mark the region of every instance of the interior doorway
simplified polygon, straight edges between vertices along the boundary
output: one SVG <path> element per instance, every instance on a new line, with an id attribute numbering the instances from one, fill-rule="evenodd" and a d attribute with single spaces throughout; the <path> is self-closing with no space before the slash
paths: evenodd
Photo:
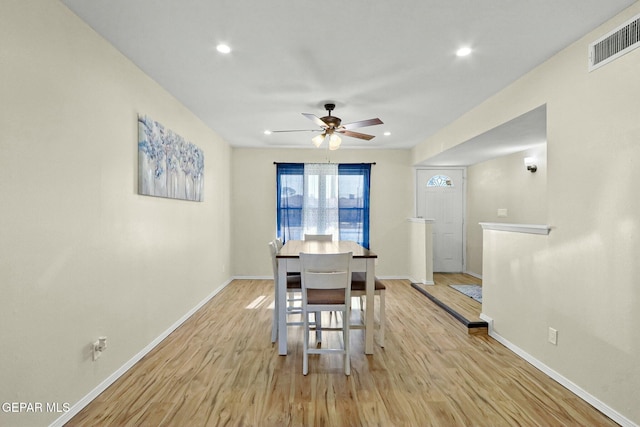
<path id="1" fill-rule="evenodd" d="M 464 243 L 463 239 L 464 215 L 464 169 L 457 168 L 453 169 L 416 169 L 416 212 L 418 217 L 433 219 L 433 266 L 434 272 L 462 272 L 464 268 Z"/>

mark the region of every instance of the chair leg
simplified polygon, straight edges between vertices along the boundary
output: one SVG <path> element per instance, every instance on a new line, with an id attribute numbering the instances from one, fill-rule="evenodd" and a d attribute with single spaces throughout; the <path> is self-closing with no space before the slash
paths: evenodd
<path id="1" fill-rule="evenodd" d="M 348 309 L 344 311 L 343 328 L 343 333 L 344 355 L 344 363 L 345 375 L 349 376 L 351 372 L 350 367 L 350 325 L 348 320 L 344 320 L 350 318 L 350 310 Z"/>
<path id="2" fill-rule="evenodd" d="M 272 326 L 271 341 L 273 343 L 275 343 L 277 339 L 278 331 L 278 310 L 277 297 L 274 305 L 273 314 Z"/>
<path id="3" fill-rule="evenodd" d="M 385 292 L 383 289 L 380 293 L 379 318 L 380 316 L 379 332 L 380 346 L 383 347 L 385 346 L 385 326 L 386 322 L 385 305 Z"/>
<path id="4" fill-rule="evenodd" d="M 308 313 L 304 311 L 303 316 L 304 339 L 303 342 L 303 375 L 307 376 L 308 372 L 308 360 L 309 338 L 309 322 Z"/>
<path id="5" fill-rule="evenodd" d="M 322 342 L 322 333 L 321 320 L 322 316 L 320 311 L 314 313 L 315 317 L 315 323 L 316 339 L 317 343 Z"/>
<path id="6" fill-rule="evenodd" d="M 279 309 L 278 297 L 277 292 L 275 292 L 274 299 L 274 303 L 273 316 L 272 325 L 271 342 L 274 343 L 277 341 L 278 331 L 278 317 L 279 313 L 278 309 Z"/>

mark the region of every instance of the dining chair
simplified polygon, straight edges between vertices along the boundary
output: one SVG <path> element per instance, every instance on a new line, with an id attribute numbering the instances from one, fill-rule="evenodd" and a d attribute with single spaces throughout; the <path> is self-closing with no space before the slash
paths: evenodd
<path id="1" fill-rule="evenodd" d="M 316 254 L 300 253 L 300 258 L 302 293 L 302 309 L 304 330 L 303 353 L 303 375 L 307 375 L 309 370 L 309 354 L 323 354 L 338 353 L 343 354 L 345 375 L 350 375 L 350 360 L 349 321 L 343 321 L 341 330 L 343 343 L 341 348 L 318 348 L 309 346 L 310 328 L 309 313 L 314 312 L 341 312 L 344 319 L 349 319 L 351 310 L 351 268 L 352 252 L 333 254 Z"/>
<path id="2" fill-rule="evenodd" d="M 331 234 L 306 234 L 305 232 L 304 236 L 304 240 L 307 241 L 332 241 L 333 239 L 333 235 Z"/>
<path id="3" fill-rule="evenodd" d="M 301 274 L 287 274 L 287 295 L 285 312 L 287 317 L 294 314 L 302 315 L 302 310 L 301 303 L 302 299 Z M 278 314 L 277 292 L 279 280 L 278 265 L 276 256 L 279 250 L 276 240 L 268 243 L 271 258 L 274 281 L 275 306 L 273 312 L 271 340 L 273 344 L 277 341 L 278 320 Z M 298 321 L 288 321 L 285 323 L 289 326 L 294 325 L 303 325 L 302 320 Z M 323 335 L 321 329 L 317 326 L 316 331 L 320 342 Z M 317 313 L 314 325 L 319 325 L 320 313 Z"/>
<path id="4" fill-rule="evenodd" d="M 378 295 L 380 302 L 378 305 L 378 321 L 377 325 L 378 333 L 378 340 L 381 347 L 385 347 L 385 328 L 386 324 L 385 303 L 385 295 L 386 287 L 378 278 L 374 278 L 374 298 Z M 351 297 L 359 297 L 361 312 L 363 305 L 363 299 L 366 295 L 366 273 L 358 272 L 352 273 L 351 292 Z M 364 320 L 359 323 L 350 323 L 350 329 L 365 329 Z"/>
<path id="5" fill-rule="evenodd" d="M 279 251 L 283 246 L 283 242 L 281 238 L 277 237 L 272 241 L 276 244 L 277 251 Z"/>

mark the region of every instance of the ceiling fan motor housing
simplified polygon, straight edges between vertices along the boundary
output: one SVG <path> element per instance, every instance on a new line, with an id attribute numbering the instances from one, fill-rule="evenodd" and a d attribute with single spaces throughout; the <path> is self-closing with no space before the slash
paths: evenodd
<path id="1" fill-rule="evenodd" d="M 341 119 L 337 117 L 331 116 L 331 112 L 335 109 L 335 104 L 331 103 L 328 103 L 323 106 L 327 110 L 328 114 L 327 116 L 321 118 L 322 121 L 325 122 L 330 129 L 334 129 L 340 126 L 341 122 Z"/>
<path id="2" fill-rule="evenodd" d="M 341 122 L 341 119 L 337 117 L 331 116 L 326 116 L 321 118 L 322 121 L 326 123 L 329 127 L 334 129 L 340 126 Z"/>

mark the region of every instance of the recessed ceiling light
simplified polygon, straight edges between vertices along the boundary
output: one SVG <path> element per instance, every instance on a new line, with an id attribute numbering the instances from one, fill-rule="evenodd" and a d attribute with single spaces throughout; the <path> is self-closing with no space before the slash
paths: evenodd
<path id="1" fill-rule="evenodd" d="M 218 44 L 216 47 L 217 51 L 221 53 L 226 54 L 231 52 L 231 48 L 227 45 L 225 44 Z"/>
<path id="2" fill-rule="evenodd" d="M 268 130 L 265 130 L 264 133 L 265 135 L 269 135 L 272 134 L 272 131 Z"/>
<path id="3" fill-rule="evenodd" d="M 456 51 L 456 55 L 460 57 L 468 56 L 472 51 L 470 47 L 462 47 Z"/>
<path id="4" fill-rule="evenodd" d="M 384 136 L 388 136 L 391 135 L 391 132 L 387 131 L 385 133 L 384 131 Z"/>

